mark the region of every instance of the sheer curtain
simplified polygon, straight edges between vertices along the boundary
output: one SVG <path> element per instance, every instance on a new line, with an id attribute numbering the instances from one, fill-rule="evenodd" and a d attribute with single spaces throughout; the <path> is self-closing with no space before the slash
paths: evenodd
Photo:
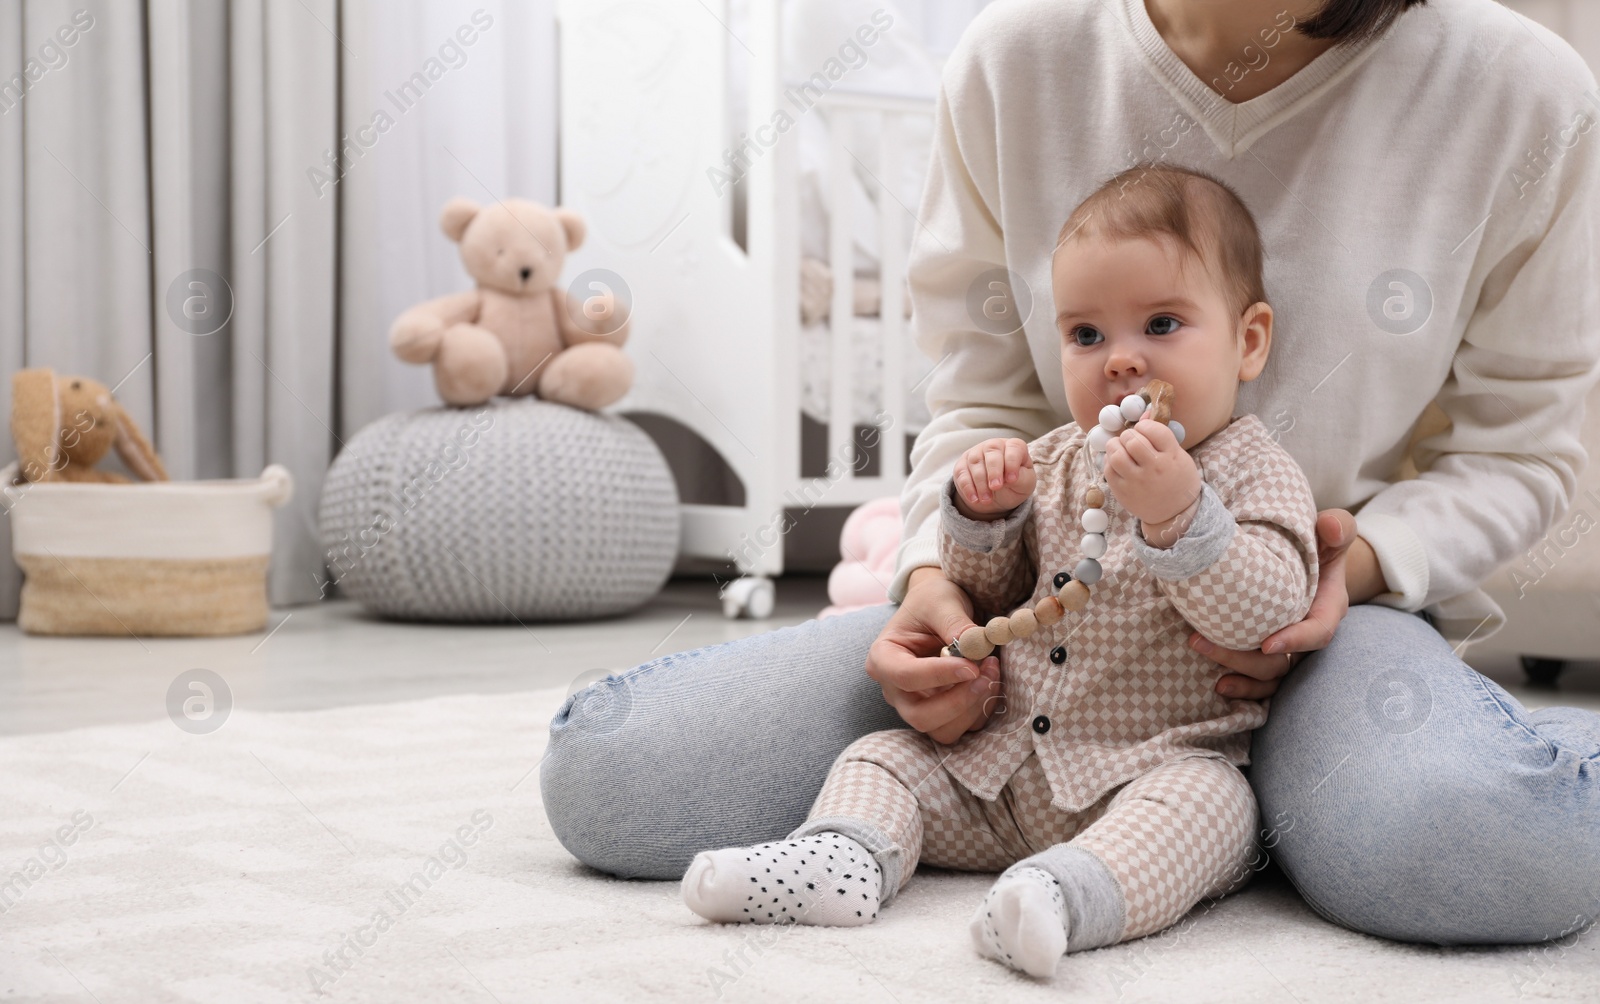
<path id="1" fill-rule="evenodd" d="M 404 306 L 469 284 L 434 218 L 445 199 L 456 193 L 486 201 L 512 194 L 555 201 L 555 31 L 550 0 L 225 0 L 24 0 L 0 5 L 0 79 L 0 127 L 0 413 L 10 418 L 10 372 L 38 365 L 102 380 L 152 435 L 174 479 L 253 476 L 269 463 L 284 463 L 296 477 L 296 498 L 279 513 L 270 593 L 275 605 L 317 600 L 323 556 L 314 531 L 321 476 L 345 439 L 383 413 L 437 404 L 428 372 L 391 359 L 384 336 L 389 322 Z M 212 333 L 193 334 L 168 312 L 168 291 L 198 276 L 219 305 L 232 301 L 227 323 Z M 0 617 L 14 617 L 19 577 L 11 561 L 9 520 L 0 520 Z M 10 437 L 3 437 L 0 464 L 12 458 Z"/>

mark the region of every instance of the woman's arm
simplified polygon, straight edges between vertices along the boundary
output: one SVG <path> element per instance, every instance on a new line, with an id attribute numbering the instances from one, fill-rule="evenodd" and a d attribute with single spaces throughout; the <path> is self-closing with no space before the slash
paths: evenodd
<path id="1" fill-rule="evenodd" d="M 900 606 L 868 654 L 866 670 L 907 724 L 942 743 L 951 743 L 988 720 L 999 681 L 998 659 L 991 654 L 974 669 L 968 660 L 937 655 L 940 648 L 972 625 L 972 599 L 945 577 L 939 565 L 939 493 L 958 457 L 987 438 L 1015 436 L 1031 442 L 1061 423 L 1045 395 L 1023 331 L 993 335 L 968 314 L 968 291 L 1008 260 L 1000 228 L 993 98 L 968 47 L 975 32 L 969 31 L 947 62 L 937 104 L 932 153 L 908 264 L 915 342 L 933 364 L 925 394 L 932 421 L 921 431 L 911 452 L 912 470 L 901 492 L 903 534 L 888 598 Z"/>
<path id="2" fill-rule="evenodd" d="M 1377 601 L 1412 611 L 1474 589 L 1490 574 L 1534 545 L 1572 501 L 1585 455 L 1578 436 L 1585 398 L 1600 372 L 1600 278 L 1595 263 L 1600 254 L 1600 134 L 1590 118 L 1590 135 L 1578 135 L 1523 202 L 1511 203 L 1522 215 L 1500 246 L 1480 248 L 1487 272 L 1436 402 L 1450 420 L 1447 429 L 1419 440 L 1413 453 L 1420 475 L 1383 488 L 1358 511 L 1355 520 L 1395 593 Z"/>
<path id="3" fill-rule="evenodd" d="M 1385 579 L 1375 551 L 1369 542 L 1357 535 L 1345 553 L 1344 576 L 1348 605 L 1356 605 L 1368 602 L 1378 595 L 1392 591 Z"/>
<path id="4" fill-rule="evenodd" d="M 1023 329 L 997 334 L 993 318 L 1004 310 L 1011 289 L 989 287 L 1008 259 L 998 220 L 998 176 L 992 99 L 979 68 L 962 43 L 948 61 L 936 107 L 931 159 L 908 262 L 915 342 L 934 365 L 924 393 L 932 420 L 919 434 L 911 452 L 912 470 L 901 492 L 903 533 L 888 599 L 902 602 L 912 569 L 939 564 L 939 494 L 953 466 L 964 451 L 989 438 L 1015 436 L 1031 442 L 1062 423 L 1046 396 Z M 996 309 L 975 318 L 968 308 L 977 287 L 980 302 Z"/>

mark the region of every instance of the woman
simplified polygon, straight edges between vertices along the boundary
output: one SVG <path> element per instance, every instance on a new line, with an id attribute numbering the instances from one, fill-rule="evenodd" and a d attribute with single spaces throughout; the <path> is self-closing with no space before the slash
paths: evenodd
<path id="1" fill-rule="evenodd" d="M 1212 651 L 1223 695 L 1275 698 L 1247 768 L 1262 810 L 1262 843 L 1318 913 L 1356 930 L 1439 944 L 1546 941 L 1589 923 L 1600 910 L 1600 889 L 1572 879 L 1600 875 L 1600 715 L 1560 707 L 1532 713 L 1460 661 L 1445 638 L 1487 637 L 1504 619 L 1477 584 L 1544 534 L 1576 488 L 1580 407 L 1600 361 L 1600 294 L 1591 269 L 1600 247 L 1600 91 L 1580 58 L 1562 40 L 1487 0 L 1001 0 L 973 22 L 945 69 L 910 270 L 918 344 L 937 364 L 927 386 L 932 422 L 918 437 L 903 498 L 905 536 L 888 605 L 658 659 L 569 700 L 554 719 L 541 784 L 554 832 L 584 862 L 619 875 L 676 879 L 697 850 L 773 840 L 802 822 L 835 754 L 865 732 L 909 725 L 945 744 L 984 724 L 1004 687 L 995 664 L 938 657 L 938 648 L 972 624 L 971 602 L 937 567 L 937 491 L 958 454 L 992 435 L 1032 439 L 1065 421 L 1047 270 L 1056 221 L 1101 181 L 1140 159 L 1165 159 L 1211 172 L 1236 187 L 1255 214 L 1268 250 L 1267 287 L 1279 315 L 1275 352 L 1261 378 L 1245 387 L 1239 407 L 1262 417 L 1306 471 L 1321 507 L 1322 580 L 1309 616 L 1250 652 Z M 1431 401 L 1451 421 L 1418 443 L 1419 478 L 1396 479 L 1413 430 Z"/>

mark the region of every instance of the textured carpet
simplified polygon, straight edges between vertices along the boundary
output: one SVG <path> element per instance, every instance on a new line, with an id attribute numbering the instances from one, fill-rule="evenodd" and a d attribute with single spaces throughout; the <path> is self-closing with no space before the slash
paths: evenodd
<path id="1" fill-rule="evenodd" d="M 709 927 L 680 905 L 676 883 L 619 881 L 582 867 L 554 841 L 539 805 L 535 767 L 560 691 L 544 691 L 288 713 L 234 712 L 217 732 L 190 736 L 166 720 L 0 739 L 0 881 L 0 1001 L 350 1001 L 721 1000 L 910 1001 L 967 999 L 1125 1001 L 1593 1000 L 1600 971 L 1600 935 L 1590 932 L 1544 948 L 1447 949 L 1388 943 L 1324 923 L 1270 870 L 1242 893 L 1197 910 L 1161 936 L 1067 958 L 1053 984 L 1038 984 L 974 955 L 964 925 L 990 880 L 983 876 L 924 871 L 874 926 L 852 930 Z"/>

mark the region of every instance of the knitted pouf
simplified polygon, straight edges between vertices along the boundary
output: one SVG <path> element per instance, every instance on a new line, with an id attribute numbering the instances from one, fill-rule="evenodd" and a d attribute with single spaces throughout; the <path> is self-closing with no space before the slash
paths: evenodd
<path id="1" fill-rule="evenodd" d="M 628 420 L 529 398 L 496 400 L 477 408 L 437 408 L 385 417 L 360 431 L 342 450 L 326 474 L 318 519 L 330 582 L 373 612 L 398 619 L 460 621 L 567 620 L 606 616 L 637 608 L 658 592 L 671 572 L 680 542 L 678 498 L 669 466 L 651 438 Z"/>

